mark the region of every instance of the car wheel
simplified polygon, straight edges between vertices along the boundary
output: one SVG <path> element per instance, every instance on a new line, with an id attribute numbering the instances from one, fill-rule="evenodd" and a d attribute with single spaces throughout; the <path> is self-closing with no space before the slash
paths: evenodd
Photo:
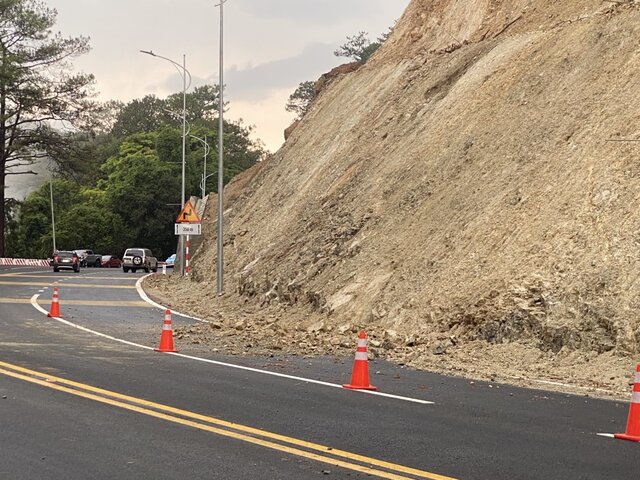
<path id="1" fill-rule="evenodd" d="M 96 268 L 100 268 L 101 266 L 101 260 L 96 260 L 94 265 Z"/>
<path id="2" fill-rule="evenodd" d="M 136 270 L 138 269 L 134 268 L 131 268 L 132 273 L 136 273 Z"/>
<path id="3" fill-rule="evenodd" d="M 78 268 L 77 266 L 73 268 L 73 271 L 76 273 L 78 273 L 80 269 L 79 270 L 79 266 Z"/>
<path id="4" fill-rule="evenodd" d="M 53 271 L 57 273 L 58 271 L 59 273 L 59 268 L 54 267 L 53 270 Z"/>
<path id="5" fill-rule="evenodd" d="M 123 271 L 124 273 L 128 273 L 129 272 L 129 268 L 125 267 L 123 267 Z"/>

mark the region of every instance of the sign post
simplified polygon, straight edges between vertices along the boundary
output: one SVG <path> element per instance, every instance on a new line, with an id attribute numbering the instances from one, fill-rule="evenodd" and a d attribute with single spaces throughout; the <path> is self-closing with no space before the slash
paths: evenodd
<path id="1" fill-rule="evenodd" d="M 190 235 L 201 235 L 201 222 L 195 210 L 190 201 L 187 201 L 181 211 L 176 220 L 175 227 L 175 235 L 186 235 L 186 244 L 184 264 L 185 277 L 189 275 L 189 253 Z"/>

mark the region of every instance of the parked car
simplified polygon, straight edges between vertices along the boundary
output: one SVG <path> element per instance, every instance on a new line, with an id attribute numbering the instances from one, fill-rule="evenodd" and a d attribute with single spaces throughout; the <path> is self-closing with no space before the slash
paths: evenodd
<path id="1" fill-rule="evenodd" d="M 103 255 L 102 254 L 98 254 L 90 253 L 92 254 L 87 254 L 84 259 L 84 265 L 82 266 L 91 267 L 98 267 L 98 268 L 102 266 L 102 259 Z"/>
<path id="2" fill-rule="evenodd" d="M 154 257 L 150 249 L 144 248 L 129 248 L 124 253 L 122 261 L 122 267 L 124 272 L 126 273 L 130 270 L 135 273 L 137 269 L 144 269 L 144 271 L 148 273 L 150 271 L 157 272 L 158 266 L 158 261 L 156 257 Z"/>
<path id="3" fill-rule="evenodd" d="M 165 262 L 167 267 L 174 267 L 176 256 L 176 254 L 174 253 L 167 258 Z"/>
<path id="4" fill-rule="evenodd" d="M 104 255 L 102 256 L 101 257 L 101 267 L 104 268 L 119 268 L 122 266 L 122 262 L 117 256 L 111 255 Z"/>
<path id="5" fill-rule="evenodd" d="M 93 251 L 89 249 L 77 249 L 72 251 L 79 257 L 80 265 L 82 267 L 86 267 L 87 265 L 86 261 L 86 257 L 93 254 Z"/>
<path id="6" fill-rule="evenodd" d="M 78 255 L 73 251 L 58 251 L 54 254 L 53 261 L 53 271 L 58 273 L 60 269 L 71 269 L 75 272 L 79 272 L 80 266 L 80 261 Z"/>

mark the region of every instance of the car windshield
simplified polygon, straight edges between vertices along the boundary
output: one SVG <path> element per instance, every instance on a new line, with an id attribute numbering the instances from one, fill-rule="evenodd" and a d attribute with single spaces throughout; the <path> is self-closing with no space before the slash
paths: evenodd
<path id="1" fill-rule="evenodd" d="M 127 256 L 143 256 L 144 253 L 142 249 L 128 249 L 126 253 Z"/>

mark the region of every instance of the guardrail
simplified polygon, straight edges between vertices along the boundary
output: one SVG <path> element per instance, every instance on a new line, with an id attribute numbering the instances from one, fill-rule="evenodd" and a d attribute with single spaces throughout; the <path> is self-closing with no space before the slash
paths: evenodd
<path id="1" fill-rule="evenodd" d="M 26 259 L 4 258 L 0 258 L 0 265 L 21 266 L 49 266 L 49 260 L 31 259 Z"/>

